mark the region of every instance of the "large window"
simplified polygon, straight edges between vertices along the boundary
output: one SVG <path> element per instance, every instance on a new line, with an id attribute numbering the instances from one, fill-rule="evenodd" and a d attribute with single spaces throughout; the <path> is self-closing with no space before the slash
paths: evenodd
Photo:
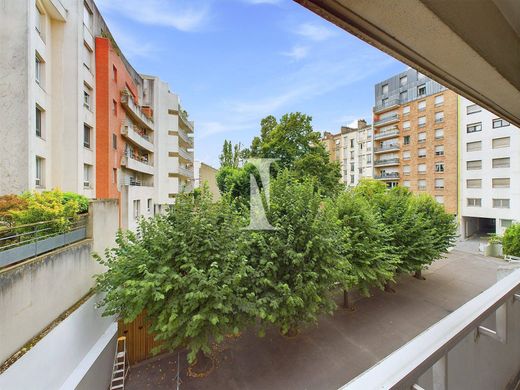
<path id="1" fill-rule="evenodd" d="M 509 168 L 510 166 L 510 158 L 508 157 L 504 158 L 496 158 L 492 160 L 492 167 L 495 168 Z"/>
<path id="2" fill-rule="evenodd" d="M 444 197 L 441 195 L 437 195 L 436 197 L 435 195 L 435 200 L 440 204 L 444 204 Z"/>
<path id="3" fill-rule="evenodd" d="M 42 39 L 44 38 L 45 18 L 44 12 L 40 9 L 38 5 L 36 5 L 35 22 L 35 26 L 36 30 Z"/>
<path id="4" fill-rule="evenodd" d="M 467 170 L 478 170 L 482 168 L 482 161 L 480 160 L 471 160 L 473 161 L 468 161 L 466 162 Z"/>
<path id="5" fill-rule="evenodd" d="M 470 114 L 477 113 L 482 111 L 482 108 L 479 106 L 475 104 L 469 106 L 467 106 L 466 109 L 468 115 Z"/>
<path id="6" fill-rule="evenodd" d="M 467 152 L 478 151 L 482 150 L 482 141 L 476 141 L 472 142 L 468 142 L 466 145 L 466 148 Z"/>
<path id="7" fill-rule="evenodd" d="M 418 173 L 423 174 L 427 173 L 426 172 L 426 164 L 422 163 L 424 164 L 418 164 Z"/>
<path id="8" fill-rule="evenodd" d="M 417 95 L 420 97 L 426 95 L 426 85 L 423 84 L 423 85 L 418 86 L 417 89 Z"/>
<path id="9" fill-rule="evenodd" d="M 435 139 L 443 139 L 444 137 L 444 133 L 443 129 L 436 129 L 435 132 Z"/>
<path id="10" fill-rule="evenodd" d="M 411 169 L 410 165 L 404 165 L 403 168 L 403 174 L 405 175 L 409 175 L 411 171 Z"/>
<path id="11" fill-rule="evenodd" d="M 403 186 L 407 188 L 410 188 L 411 185 L 409 180 L 405 180 L 404 182 L 403 180 Z"/>
<path id="12" fill-rule="evenodd" d="M 403 130 L 409 130 L 411 126 L 410 123 L 410 121 L 406 121 L 404 122 L 403 123 Z"/>
<path id="13" fill-rule="evenodd" d="M 44 180 L 43 176 L 44 168 L 44 159 L 40 157 L 36 156 L 35 163 L 35 185 L 38 187 L 43 187 L 44 185 Z"/>
<path id="14" fill-rule="evenodd" d="M 404 136 L 403 142 L 405 146 L 406 145 L 410 144 L 410 136 Z"/>
<path id="15" fill-rule="evenodd" d="M 418 180 L 418 189 L 421 190 L 425 190 L 426 188 L 426 181 L 425 179 L 422 179 Z"/>
<path id="16" fill-rule="evenodd" d="M 498 128 L 508 126 L 510 125 L 510 123 L 502 119 L 498 118 L 493 120 L 493 128 Z"/>
<path id="17" fill-rule="evenodd" d="M 408 92 L 406 91 L 402 91 L 401 93 L 400 91 L 399 98 L 400 96 L 400 101 L 403 102 L 407 101 L 408 96 Z"/>
<path id="18" fill-rule="evenodd" d="M 492 140 L 492 147 L 493 149 L 509 147 L 510 145 L 510 137 L 503 137 L 499 138 L 496 138 Z"/>
<path id="19" fill-rule="evenodd" d="M 467 206 L 472 207 L 481 207 L 481 198 L 467 198 Z"/>
<path id="20" fill-rule="evenodd" d="M 91 107 L 91 90 L 90 90 L 85 86 L 83 98 L 83 101 L 84 107 L 89 110 L 93 109 Z"/>
<path id="21" fill-rule="evenodd" d="M 442 111 L 438 112 L 436 112 L 435 115 L 435 121 L 436 123 L 440 123 L 444 121 L 444 112 Z"/>
<path id="22" fill-rule="evenodd" d="M 43 120 L 42 122 L 43 113 L 42 110 L 38 107 L 36 107 L 35 112 L 35 132 L 36 136 L 41 137 L 42 137 L 43 132 L 42 127 Z"/>
<path id="23" fill-rule="evenodd" d="M 443 104 L 444 102 L 444 95 L 438 95 L 437 97 L 436 95 L 434 102 L 435 106 L 439 106 Z"/>
<path id="24" fill-rule="evenodd" d="M 444 163 L 440 162 L 435 164 L 435 172 L 438 173 L 443 173 L 444 171 Z"/>
<path id="25" fill-rule="evenodd" d="M 425 132 L 422 132 L 418 133 L 418 142 L 421 143 L 425 142 L 426 140 L 426 134 Z"/>
<path id="26" fill-rule="evenodd" d="M 493 202 L 493 208 L 510 208 L 510 199 L 495 199 L 494 197 Z"/>
<path id="27" fill-rule="evenodd" d="M 403 151 L 403 160 L 409 160 L 411 157 L 411 152 L 409 151 Z"/>
<path id="28" fill-rule="evenodd" d="M 410 112 L 410 106 L 404 106 L 403 109 L 402 114 L 403 112 L 403 116 L 405 116 L 409 114 Z"/>
<path id="29" fill-rule="evenodd" d="M 92 55 L 93 57 L 92 50 L 86 45 L 88 44 L 84 43 L 83 48 L 83 62 L 85 67 L 90 70 L 91 68 L 92 70 Z"/>
<path id="30" fill-rule="evenodd" d="M 418 111 L 422 111 L 426 110 L 426 101 L 424 100 L 419 102 L 418 103 Z"/>
<path id="31" fill-rule="evenodd" d="M 482 123 L 480 122 L 476 123 L 470 124 L 467 125 L 467 133 L 473 133 L 482 131 Z"/>
<path id="32" fill-rule="evenodd" d="M 84 164 L 84 188 L 91 188 L 92 174 L 92 166 L 88 164 Z"/>
<path id="33" fill-rule="evenodd" d="M 89 126 L 85 124 L 84 125 L 84 147 L 91 149 L 91 140 L 92 128 Z"/>
<path id="34" fill-rule="evenodd" d="M 510 178 L 493 178 L 492 181 L 492 187 L 495 188 L 510 188 Z"/>
<path id="35" fill-rule="evenodd" d="M 133 203 L 133 213 L 134 219 L 138 219 L 140 217 L 141 213 L 140 206 L 141 208 L 140 200 L 134 200 Z"/>
<path id="36" fill-rule="evenodd" d="M 383 95 L 387 95 L 389 91 L 389 89 L 388 84 L 384 84 L 386 85 L 382 85 L 382 93 Z"/>
<path id="37" fill-rule="evenodd" d="M 93 14 L 87 4 L 84 4 L 84 10 L 83 21 L 85 26 L 91 31 L 92 31 L 93 23 Z"/>
<path id="38" fill-rule="evenodd" d="M 422 148 L 418 149 L 418 157 L 421 158 L 426 158 L 426 148 Z"/>
<path id="39" fill-rule="evenodd" d="M 435 155 L 438 156 L 444 156 L 444 145 L 439 145 L 435 146 Z"/>
<path id="40" fill-rule="evenodd" d="M 39 85 L 43 87 L 43 72 L 44 66 L 42 58 L 40 57 L 38 53 L 36 53 L 35 58 L 35 80 Z"/>
<path id="41" fill-rule="evenodd" d="M 424 127 L 426 124 L 426 117 L 424 116 L 418 118 L 418 127 Z"/>
<path id="42" fill-rule="evenodd" d="M 435 180 L 435 189 L 444 189 L 444 179 L 440 178 L 436 179 Z"/>
<path id="43" fill-rule="evenodd" d="M 407 77 L 406 75 L 401 77 L 400 78 L 400 86 L 402 87 L 406 86 L 407 82 Z"/>
<path id="44" fill-rule="evenodd" d="M 466 188 L 481 188 L 482 186 L 482 180 L 480 179 L 467 179 L 466 182 Z"/>

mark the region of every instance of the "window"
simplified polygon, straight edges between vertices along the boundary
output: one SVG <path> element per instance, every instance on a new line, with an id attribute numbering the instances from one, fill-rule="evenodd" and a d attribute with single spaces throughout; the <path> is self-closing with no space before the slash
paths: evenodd
<path id="1" fill-rule="evenodd" d="M 353 184 L 354 184 L 355 179 L 354 175 L 350 175 L 350 183 Z"/>
<path id="2" fill-rule="evenodd" d="M 436 112 L 435 115 L 435 121 L 436 123 L 440 123 L 444 121 L 444 112 L 442 111 L 440 112 Z"/>
<path id="3" fill-rule="evenodd" d="M 418 150 L 418 157 L 421 158 L 425 158 L 426 156 L 426 148 L 421 148 L 419 149 Z"/>
<path id="4" fill-rule="evenodd" d="M 482 161 L 480 160 L 471 160 L 473 161 L 468 161 L 466 162 L 467 170 L 478 170 L 482 168 Z"/>
<path id="5" fill-rule="evenodd" d="M 367 151 L 371 151 L 372 149 L 372 141 L 367 141 L 366 146 Z"/>
<path id="6" fill-rule="evenodd" d="M 117 69 L 115 65 L 113 65 L 113 81 L 117 82 L 117 73 L 118 73 Z"/>
<path id="7" fill-rule="evenodd" d="M 148 213 L 150 213 L 152 209 L 152 199 L 148 199 L 147 202 L 147 209 Z"/>
<path id="8" fill-rule="evenodd" d="M 83 14 L 84 19 L 83 21 L 85 26 L 91 31 L 92 31 L 93 23 L 93 14 L 87 4 L 84 4 L 84 16 Z"/>
<path id="9" fill-rule="evenodd" d="M 387 93 L 388 95 L 388 89 L 389 91 L 388 84 L 384 84 L 386 85 L 382 85 L 382 94 L 386 95 Z"/>
<path id="10" fill-rule="evenodd" d="M 482 130 L 482 126 L 481 122 L 477 122 L 479 123 L 468 124 L 467 127 L 467 133 L 470 133 L 479 132 Z"/>
<path id="11" fill-rule="evenodd" d="M 351 160 L 355 159 L 355 156 L 354 151 L 351 151 L 350 154 L 350 158 Z"/>
<path id="12" fill-rule="evenodd" d="M 42 118 L 43 114 L 41 109 L 38 107 L 36 107 L 35 112 L 35 130 L 36 136 L 41 137 L 42 137 Z"/>
<path id="13" fill-rule="evenodd" d="M 43 187 L 44 184 L 43 179 L 43 173 L 44 159 L 40 157 L 36 156 L 35 163 L 35 185 L 38 187 Z"/>
<path id="14" fill-rule="evenodd" d="M 444 189 L 444 179 L 440 178 L 436 179 L 435 180 L 435 189 Z"/>
<path id="15" fill-rule="evenodd" d="M 435 172 L 439 173 L 443 173 L 444 171 L 444 163 L 436 163 L 435 166 Z"/>
<path id="16" fill-rule="evenodd" d="M 369 153 L 367 156 L 367 164 L 371 164 L 372 162 L 372 157 Z"/>
<path id="17" fill-rule="evenodd" d="M 355 171 L 355 167 L 354 163 L 351 163 L 350 166 L 350 171 L 353 172 Z"/>
<path id="18" fill-rule="evenodd" d="M 43 84 L 43 78 L 42 80 L 43 72 L 43 61 L 39 55 L 37 54 L 36 53 L 35 60 L 35 80 L 41 87 Z"/>
<path id="19" fill-rule="evenodd" d="M 85 124 L 84 125 L 84 147 L 89 148 L 90 150 L 91 144 L 91 127 Z"/>
<path id="20" fill-rule="evenodd" d="M 417 94 L 419 97 L 422 96 L 426 95 L 426 87 L 423 83 L 423 85 L 417 87 Z"/>
<path id="21" fill-rule="evenodd" d="M 444 156 L 444 145 L 439 145 L 435 146 L 435 155 L 438 156 Z"/>
<path id="22" fill-rule="evenodd" d="M 500 223 L 502 228 L 507 228 L 511 226 L 512 224 L 512 220 L 502 219 L 501 218 Z"/>
<path id="23" fill-rule="evenodd" d="M 411 152 L 409 151 L 403 151 L 403 160 L 409 160 L 411 157 Z"/>
<path id="24" fill-rule="evenodd" d="M 443 139 L 444 135 L 444 133 L 443 129 L 436 129 L 435 132 L 435 139 Z"/>
<path id="25" fill-rule="evenodd" d="M 350 147 L 353 148 L 354 148 L 354 139 L 350 139 Z"/>
<path id="26" fill-rule="evenodd" d="M 482 186 L 482 180 L 480 179 L 467 179 L 466 182 L 466 187 L 469 188 L 481 188 Z"/>
<path id="27" fill-rule="evenodd" d="M 418 142 L 421 143 L 425 142 L 426 140 L 426 134 L 425 132 L 422 132 L 418 133 Z"/>
<path id="28" fill-rule="evenodd" d="M 418 111 L 424 111 L 426 108 L 426 101 L 424 100 L 419 102 L 418 103 Z"/>
<path id="29" fill-rule="evenodd" d="M 36 30 L 42 39 L 43 39 L 44 33 L 45 20 L 45 16 L 42 10 L 36 5 L 36 11 L 37 11 L 35 15 L 36 17 L 35 22 L 35 26 Z"/>
<path id="30" fill-rule="evenodd" d="M 466 144 L 466 148 L 467 152 L 478 151 L 482 150 L 482 141 L 477 141 L 473 142 L 470 142 Z"/>
<path id="31" fill-rule="evenodd" d="M 407 91 L 403 91 L 399 93 L 400 100 L 401 102 L 405 102 L 407 100 L 408 96 L 408 95 Z"/>
<path id="32" fill-rule="evenodd" d="M 117 101 L 115 100 L 113 100 L 112 109 L 113 115 L 117 116 Z"/>
<path id="33" fill-rule="evenodd" d="M 404 107 L 403 108 L 403 112 L 402 110 L 403 116 L 404 116 L 408 115 L 410 112 L 410 106 L 406 106 Z"/>
<path id="34" fill-rule="evenodd" d="M 117 183 L 117 168 L 113 168 L 112 173 L 112 183 Z"/>
<path id="35" fill-rule="evenodd" d="M 493 128 L 498 128 L 508 126 L 510 125 L 510 123 L 506 121 L 499 118 L 493 120 Z"/>
<path id="36" fill-rule="evenodd" d="M 444 95 L 438 95 L 437 97 L 436 95 L 434 102 L 435 106 L 439 106 L 443 104 L 444 102 Z"/>
<path id="37" fill-rule="evenodd" d="M 382 100 L 382 104 L 383 106 L 387 106 L 388 104 L 388 98 L 383 98 Z"/>
<path id="38" fill-rule="evenodd" d="M 403 129 L 405 130 L 409 130 L 411 126 L 410 123 L 410 121 L 407 121 L 403 122 Z"/>
<path id="39" fill-rule="evenodd" d="M 400 78 L 400 86 L 402 87 L 406 86 L 407 82 L 407 76 L 403 76 L 401 77 Z"/>
<path id="40" fill-rule="evenodd" d="M 410 182 L 409 180 L 405 180 L 404 182 L 403 180 L 403 186 L 407 188 L 410 188 Z"/>
<path id="41" fill-rule="evenodd" d="M 493 208 L 510 208 L 510 199 L 493 199 Z"/>
<path id="42" fill-rule="evenodd" d="M 481 107 L 475 104 L 469 106 L 467 106 L 466 109 L 468 115 L 471 114 L 481 112 Z"/>
<path id="43" fill-rule="evenodd" d="M 426 124 L 426 117 L 424 116 L 418 118 L 418 127 L 424 127 Z"/>
<path id="44" fill-rule="evenodd" d="M 411 171 L 411 169 L 410 165 L 404 165 L 403 168 L 403 174 L 405 175 L 409 175 Z"/>
<path id="45" fill-rule="evenodd" d="M 510 146 L 510 137 L 503 137 L 499 138 L 496 138 L 492 140 L 492 148 L 494 149 L 508 147 Z"/>
<path id="46" fill-rule="evenodd" d="M 508 157 L 504 158 L 496 158 L 492 160 L 492 167 L 495 168 L 509 168 L 510 166 L 510 158 Z"/>
<path id="47" fill-rule="evenodd" d="M 425 190 L 426 188 L 426 181 L 425 179 L 422 179 L 418 180 L 418 189 L 421 190 Z"/>
<path id="48" fill-rule="evenodd" d="M 422 174 L 426 173 L 426 164 L 422 163 L 423 164 L 418 164 L 418 171 L 421 175 Z"/>
<path id="49" fill-rule="evenodd" d="M 404 136 L 403 142 L 405 146 L 406 145 L 410 144 L 410 136 Z"/>
<path id="50" fill-rule="evenodd" d="M 444 197 L 441 195 L 437 195 L 436 197 L 435 195 L 435 200 L 440 204 L 444 204 Z"/>
<path id="51" fill-rule="evenodd" d="M 92 67 L 92 50 L 88 47 L 86 43 L 84 43 L 83 48 L 83 58 L 84 66 L 88 69 L 90 70 Z"/>
<path id="52" fill-rule="evenodd" d="M 92 166 L 87 164 L 84 164 L 84 188 L 91 188 L 92 170 Z"/>
<path id="53" fill-rule="evenodd" d="M 84 102 L 83 100 L 84 107 L 88 109 L 89 110 L 91 110 L 91 96 L 89 92 L 90 92 L 85 86 L 84 95 Z"/>
<path id="54" fill-rule="evenodd" d="M 492 181 L 492 187 L 495 188 L 510 188 L 510 178 L 493 178 Z"/>
<path id="55" fill-rule="evenodd" d="M 481 207 L 481 198 L 467 198 L 467 206 L 470 207 Z"/>
<path id="56" fill-rule="evenodd" d="M 141 214 L 140 207 L 140 200 L 134 200 L 133 203 L 133 211 L 134 219 L 138 219 Z"/>

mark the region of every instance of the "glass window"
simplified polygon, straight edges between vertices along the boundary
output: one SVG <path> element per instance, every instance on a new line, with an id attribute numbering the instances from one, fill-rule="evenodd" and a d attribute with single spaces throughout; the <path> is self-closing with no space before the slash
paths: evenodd
<path id="1" fill-rule="evenodd" d="M 422 179 L 418 180 L 418 189 L 421 190 L 425 190 L 426 188 L 426 181 L 425 179 Z"/>
<path id="2" fill-rule="evenodd" d="M 36 107 L 35 114 L 35 130 L 36 136 L 41 137 L 42 137 L 42 117 L 43 115 L 41 109 L 38 107 Z"/>
<path id="3" fill-rule="evenodd" d="M 444 102 L 444 95 L 439 95 L 435 97 L 435 101 L 434 102 L 435 106 L 439 106 L 443 104 Z"/>
<path id="4" fill-rule="evenodd" d="M 506 158 L 497 158 L 492 160 L 492 167 L 495 168 L 509 168 L 510 166 L 510 158 L 508 157 Z"/>
<path id="5" fill-rule="evenodd" d="M 435 138 L 438 139 L 442 139 L 444 135 L 444 133 L 443 129 L 436 129 L 435 132 Z"/>
<path id="6" fill-rule="evenodd" d="M 435 188 L 438 189 L 444 189 L 444 179 L 440 178 L 436 179 L 435 180 Z"/>
<path id="7" fill-rule="evenodd" d="M 403 76 L 401 77 L 400 78 L 400 86 L 402 87 L 406 86 L 407 82 L 407 76 Z"/>
<path id="8" fill-rule="evenodd" d="M 403 91 L 399 93 L 400 100 L 401 102 L 405 102 L 407 100 L 408 96 L 408 95 L 407 91 Z"/>
<path id="9" fill-rule="evenodd" d="M 440 111 L 442 112 L 436 112 L 435 115 L 435 122 L 438 123 L 443 122 L 444 120 L 444 112 Z"/>
<path id="10" fill-rule="evenodd" d="M 469 142 L 466 144 L 466 148 L 467 152 L 475 151 L 479 151 L 482 150 L 482 141 L 476 141 L 474 142 Z"/>
<path id="11" fill-rule="evenodd" d="M 117 149 L 117 136 L 114 132 L 112 135 L 112 139 L 113 149 Z"/>
<path id="12" fill-rule="evenodd" d="M 418 172 L 421 173 L 426 173 L 426 164 L 422 163 L 424 164 L 419 164 L 418 167 Z"/>
<path id="13" fill-rule="evenodd" d="M 148 199 L 147 202 L 147 210 L 150 214 L 152 207 L 152 199 Z"/>
<path id="14" fill-rule="evenodd" d="M 403 109 L 403 116 L 408 115 L 410 112 L 410 106 L 404 106 Z"/>
<path id="15" fill-rule="evenodd" d="M 86 91 L 88 90 L 84 90 L 84 107 L 88 109 L 89 111 L 91 108 L 90 104 L 91 102 L 91 97 L 89 93 L 89 92 Z"/>
<path id="16" fill-rule="evenodd" d="M 424 116 L 418 118 L 418 126 L 420 127 L 424 127 L 426 124 L 426 117 Z"/>
<path id="17" fill-rule="evenodd" d="M 494 149 L 508 147 L 510 146 L 510 137 L 503 137 L 499 138 L 496 138 L 492 140 L 492 148 Z"/>
<path id="18" fill-rule="evenodd" d="M 482 131 L 482 123 L 480 122 L 476 123 L 470 124 L 467 125 L 467 133 L 471 133 L 478 132 Z"/>
<path id="19" fill-rule="evenodd" d="M 90 30 L 92 30 L 93 22 L 93 14 L 87 4 L 84 4 L 84 19 L 83 21 L 85 26 Z"/>
<path id="20" fill-rule="evenodd" d="M 482 161 L 480 160 L 471 160 L 473 161 L 468 161 L 466 162 L 467 170 L 478 170 L 482 168 Z"/>
<path id="21" fill-rule="evenodd" d="M 42 76 L 43 62 L 41 58 L 38 54 L 36 54 L 35 59 L 35 78 L 36 82 L 40 85 L 42 85 Z"/>
<path id="22" fill-rule="evenodd" d="M 90 70 L 92 67 L 92 52 L 90 48 L 88 47 L 86 43 L 83 46 L 83 58 L 84 66 L 88 69 Z"/>
<path id="23" fill-rule="evenodd" d="M 467 198 L 467 206 L 472 207 L 481 207 L 481 198 Z"/>
<path id="24" fill-rule="evenodd" d="M 510 208 L 510 199 L 493 199 L 493 208 Z"/>
<path id="25" fill-rule="evenodd" d="M 411 169 L 410 165 L 404 165 L 403 168 L 403 173 L 406 175 L 410 174 L 411 170 Z"/>
<path id="26" fill-rule="evenodd" d="M 426 87 L 423 83 L 423 85 L 417 87 L 417 94 L 419 97 L 422 96 L 426 95 Z"/>
<path id="27" fill-rule="evenodd" d="M 444 163 L 436 163 L 435 166 L 435 172 L 439 173 L 443 173 L 444 171 Z"/>
<path id="28" fill-rule="evenodd" d="M 403 180 L 403 186 L 407 188 L 410 188 L 410 182 L 409 180 L 405 180 L 404 182 Z"/>
<path id="29" fill-rule="evenodd" d="M 403 159 L 405 160 L 409 160 L 411 157 L 411 152 L 409 151 L 403 151 Z"/>
<path id="30" fill-rule="evenodd" d="M 39 35 L 43 38 L 45 22 L 45 16 L 43 11 L 36 4 L 36 14 L 35 27 Z"/>
<path id="31" fill-rule="evenodd" d="M 42 158 L 37 156 L 36 155 L 35 164 L 35 184 L 37 187 L 41 187 L 44 185 L 43 180 L 43 165 L 44 163 Z"/>
<path id="32" fill-rule="evenodd" d="M 405 130 L 409 130 L 411 126 L 410 125 L 410 121 L 407 121 L 403 122 L 403 129 Z"/>
<path id="33" fill-rule="evenodd" d="M 426 101 L 424 100 L 419 102 L 418 103 L 418 111 L 424 111 L 426 108 Z"/>
<path id="34" fill-rule="evenodd" d="M 410 144 L 410 136 L 405 136 L 403 141 L 404 143 L 404 145 L 406 145 Z"/>
<path id="35" fill-rule="evenodd" d="M 90 188 L 91 186 L 91 182 L 92 166 L 87 164 L 84 164 L 84 188 Z"/>
<path id="36" fill-rule="evenodd" d="M 467 105 L 466 110 L 468 115 L 471 114 L 479 112 L 481 112 L 481 107 L 475 104 L 473 104 L 468 106 Z"/>
<path id="37" fill-rule="evenodd" d="M 388 84 L 384 84 L 383 86 L 382 84 L 382 94 L 386 95 L 387 93 L 388 95 L 388 89 L 389 91 Z"/>
<path id="38" fill-rule="evenodd" d="M 441 195 L 437 195 L 436 197 L 435 195 L 435 200 L 440 204 L 444 204 L 444 197 Z"/>
<path id="39" fill-rule="evenodd" d="M 443 156 L 444 154 L 444 145 L 438 145 L 436 146 L 435 147 L 435 155 L 438 156 Z"/>
<path id="40" fill-rule="evenodd" d="M 493 178 L 492 181 L 492 187 L 495 188 L 510 188 L 510 178 Z"/>
<path id="41" fill-rule="evenodd" d="M 510 123 L 502 119 L 498 118 L 493 120 L 493 128 L 498 128 L 508 126 L 510 125 Z"/>
<path id="42" fill-rule="evenodd" d="M 140 207 L 140 200 L 134 200 L 133 203 L 133 209 L 134 219 L 138 219 L 141 214 Z"/>
<path id="43" fill-rule="evenodd" d="M 482 186 L 482 180 L 480 179 L 467 179 L 466 182 L 466 187 L 469 188 L 481 188 Z"/>
<path id="44" fill-rule="evenodd" d="M 505 219 L 501 219 L 500 221 L 502 229 L 503 228 L 507 228 L 511 226 L 512 224 L 512 220 Z"/>
<path id="45" fill-rule="evenodd" d="M 426 134 L 425 132 L 422 132 L 418 133 L 418 142 L 421 143 L 425 142 L 426 140 Z"/>
<path id="46" fill-rule="evenodd" d="M 426 148 L 421 148 L 419 149 L 418 150 L 418 157 L 421 158 L 425 158 L 426 156 Z"/>
<path id="47" fill-rule="evenodd" d="M 91 127 L 85 124 L 84 125 L 84 147 L 89 148 L 91 147 Z"/>

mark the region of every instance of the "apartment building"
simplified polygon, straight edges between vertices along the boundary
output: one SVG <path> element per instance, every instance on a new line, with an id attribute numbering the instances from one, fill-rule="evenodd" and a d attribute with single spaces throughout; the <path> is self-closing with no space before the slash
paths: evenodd
<path id="1" fill-rule="evenodd" d="M 4 115 L 1 126 L 2 138 L 0 145 L 0 194 L 19 193 L 26 190 L 60 188 L 66 191 L 73 191 L 91 197 L 95 196 L 95 171 L 96 149 L 94 129 L 96 124 L 94 99 L 95 93 L 94 38 L 96 29 L 100 29 L 105 23 L 95 23 L 96 7 L 92 1 L 59 0 L 11 1 L 4 7 L 0 25 L 0 39 L 2 43 L 2 54 L 0 60 L 0 110 L 10 115 Z"/>
<path id="2" fill-rule="evenodd" d="M 211 193 L 214 201 L 219 200 L 221 197 L 220 191 L 218 187 L 217 180 L 218 169 L 215 168 L 203 162 L 199 161 L 195 161 L 195 179 L 194 184 L 195 188 L 200 188 L 207 184 L 210 193 Z"/>
<path id="3" fill-rule="evenodd" d="M 325 132 L 322 141 L 329 153 L 331 161 L 337 161 L 340 165 L 341 169 L 342 181 L 346 186 L 356 186 L 361 178 L 366 177 L 372 177 L 373 173 L 372 156 L 372 126 L 367 124 L 365 120 L 361 119 L 357 121 L 357 127 L 342 126 L 340 132 L 336 134 Z"/>
<path id="4" fill-rule="evenodd" d="M 468 100 L 459 96 L 460 119 L 460 193 L 461 237 L 466 238 L 474 234 L 501 233 L 514 222 L 520 222 L 520 129 Z"/>
<path id="5" fill-rule="evenodd" d="M 458 194 L 457 181 L 457 166 L 458 162 L 457 151 L 457 94 L 449 90 L 413 69 L 409 69 L 375 85 L 374 130 L 374 178 L 385 181 L 390 188 L 399 185 L 407 187 L 414 192 L 426 192 L 434 196 L 438 202 L 443 204 L 448 212 L 456 214 Z"/>

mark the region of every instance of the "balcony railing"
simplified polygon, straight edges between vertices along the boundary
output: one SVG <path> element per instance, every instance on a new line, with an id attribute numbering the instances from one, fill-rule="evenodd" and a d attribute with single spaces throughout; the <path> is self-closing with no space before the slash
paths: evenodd
<path id="1" fill-rule="evenodd" d="M 179 173 L 180 175 L 190 179 L 193 179 L 194 177 L 194 173 L 192 169 L 185 168 L 180 166 L 179 169 Z"/>
<path id="2" fill-rule="evenodd" d="M 121 165 L 129 169 L 148 174 L 154 174 L 154 170 L 153 163 L 147 158 L 143 156 L 136 156 L 128 152 L 123 155 L 121 161 Z"/>
<path id="3" fill-rule="evenodd" d="M 188 151 L 181 147 L 179 147 L 179 151 L 178 152 L 180 156 L 186 160 L 193 162 L 194 157 L 192 152 L 188 152 Z"/>
<path id="4" fill-rule="evenodd" d="M 123 91 L 121 94 L 121 104 L 126 108 L 128 113 L 131 115 L 134 120 L 138 121 L 140 125 L 146 127 L 150 130 L 154 130 L 154 124 L 152 119 L 147 116 L 142 112 L 141 107 L 136 104 L 133 99 L 132 95 L 128 94 Z"/>
<path id="5" fill-rule="evenodd" d="M 396 130 L 391 130 L 383 132 L 378 133 L 374 135 L 374 140 L 389 138 L 394 137 L 399 135 L 399 129 L 394 129 Z"/>
<path id="6" fill-rule="evenodd" d="M 190 136 L 192 133 L 189 135 L 186 132 L 179 128 L 177 131 L 172 132 L 172 136 L 173 135 L 177 136 L 187 144 L 191 146 L 193 145 L 193 138 L 194 137 Z"/>
<path id="7" fill-rule="evenodd" d="M 520 269 L 498 269 L 502 273 L 510 273 L 488 289 L 450 314 L 347 384 L 342 389 L 474 389 L 494 389 L 517 388 L 519 377 L 518 348 L 520 344 Z"/>
<path id="8" fill-rule="evenodd" d="M 399 158 L 392 158 L 388 159 L 374 160 L 374 166 L 383 166 L 398 165 L 400 160 Z"/>
<path id="9" fill-rule="evenodd" d="M 392 172 L 388 173 L 383 173 L 379 175 L 375 175 L 374 178 L 380 180 L 395 179 L 399 179 L 400 176 L 398 172 Z"/>
<path id="10" fill-rule="evenodd" d="M 374 121 L 374 125 L 375 127 L 379 127 L 386 124 L 391 124 L 389 123 L 395 122 L 399 120 L 399 114 L 395 113 L 395 114 L 387 116 L 378 120 Z"/>
<path id="11" fill-rule="evenodd" d="M 179 106 L 179 111 L 178 109 L 179 115 L 179 117 L 181 120 L 190 131 L 194 131 L 194 126 L 193 122 L 188 119 L 188 116 L 186 112 Z"/>
<path id="12" fill-rule="evenodd" d="M 394 144 L 385 145 L 378 147 L 374 147 L 374 153 L 378 153 L 395 150 L 399 150 L 400 146 L 399 143 L 392 143 Z"/>
<path id="13" fill-rule="evenodd" d="M 375 106 L 373 111 L 376 113 L 384 111 L 397 106 L 400 104 L 400 101 L 397 97 L 396 99 L 392 99 L 383 104 Z"/>
<path id="14" fill-rule="evenodd" d="M 121 129 L 121 133 L 126 137 L 142 148 L 151 152 L 155 151 L 154 150 L 153 145 L 153 138 L 146 134 L 140 129 L 130 124 L 124 124 Z"/>

